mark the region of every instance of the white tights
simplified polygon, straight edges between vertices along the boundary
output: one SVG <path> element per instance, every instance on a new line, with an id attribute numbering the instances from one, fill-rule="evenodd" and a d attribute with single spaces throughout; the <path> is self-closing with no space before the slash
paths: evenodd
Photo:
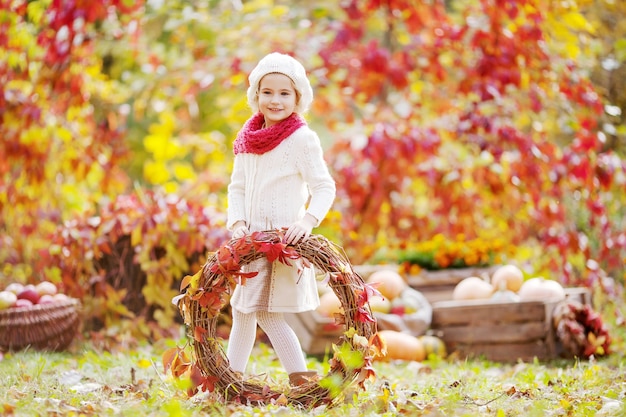
<path id="1" fill-rule="evenodd" d="M 285 320 L 282 313 L 260 311 L 246 314 L 232 308 L 233 321 L 227 349 L 227 357 L 233 370 L 244 373 L 255 342 L 257 321 L 261 328 L 267 335 L 283 367 L 289 375 L 294 372 L 303 372 L 307 370 L 304 355 L 299 341 L 295 333 Z"/>

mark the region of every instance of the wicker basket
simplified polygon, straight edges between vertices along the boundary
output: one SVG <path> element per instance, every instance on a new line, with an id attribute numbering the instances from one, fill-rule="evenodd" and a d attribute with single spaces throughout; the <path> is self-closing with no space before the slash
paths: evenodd
<path id="1" fill-rule="evenodd" d="M 53 303 L 36 305 L 26 307 L 12 308 L 0 311 L 0 351 L 15 351 L 29 347 L 39 350 L 61 351 L 68 347 L 77 333 L 80 323 L 78 310 L 79 302 L 75 299 L 69 299 L 65 301 L 58 301 Z"/>

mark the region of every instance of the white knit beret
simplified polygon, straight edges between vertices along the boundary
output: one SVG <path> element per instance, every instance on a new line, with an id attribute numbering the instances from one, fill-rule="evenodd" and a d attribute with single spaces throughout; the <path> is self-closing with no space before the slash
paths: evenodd
<path id="1" fill-rule="evenodd" d="M 272 73 L 278 73 L 286 75 L 294 82 L 295 88 L 300 95 L 300 100 L 295 109 L 296 113 L 304 113 L 308 110 L 313 98 L 313 92 L 305 70 L 301 63 L 289 55 L 274 52 L 263 57 L 249 75 L 249 87 L 247 91 L 247 97 L 249 105 L 255 113 L 259 111 L 256 97 L 261 79 L 266 75 Z"/>

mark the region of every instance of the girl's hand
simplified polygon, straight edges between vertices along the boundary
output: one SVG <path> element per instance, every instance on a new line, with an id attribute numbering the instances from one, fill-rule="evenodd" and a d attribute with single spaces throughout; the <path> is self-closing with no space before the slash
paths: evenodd
<path id="1" fill-rule="evenodd" d="M 317 223 L 317 219 L 313 216 L 307 213 L 304 218 L 296 222 L 289 227 L 285 235 L 285 242 L 288 244 L 294 244 L 298 242 L 302 239 L 305 239 L 309 237 L 311 233 L 313 228 Z"/>
<path id="2" fill-rule="evenodd" d="M 240 238 L 249 233 L 248 227 L 246 225 L 244 221 L 239 221 L 234 224 L 233 228 L 232 239 L 236 239 Z"/>

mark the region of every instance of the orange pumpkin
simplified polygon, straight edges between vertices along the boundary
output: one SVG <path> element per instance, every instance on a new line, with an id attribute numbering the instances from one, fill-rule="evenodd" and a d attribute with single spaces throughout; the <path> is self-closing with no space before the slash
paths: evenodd
<path id="1" fill-rule="evenodd" d="M 418 338 L 408 334 L 390 330 L 382 330 L 377 333 L 385 343 L 387 351 L 387 355 L 382 359 L 416 361 L 422 361 L 427 357 L 422 343 Z"/>
<path id="2" fill-rule="evenodd" d="M 383 297 L 391 301 L 400 295 L 408 285 L 403 278 L 398 272 L 391 270 L 380 270 L 371 274 L 367 280 L 367 282 L 371 284 L 378 283 L 377 290 L 381 293 Z"/>
<path id="3" fill-rule="evenodd" d="M 500 267 L 494 272 L 491 278 L 491 284 L 495 290 L 507 290 L 515 292 L 519 291 L 523 283 L 524 278 L 523 273 L 520 268 L 512 264 L 508 264 Z"/>
<path id="4" fill-rule="evenodd" d="M 452 296 L 453 300 L 464 300 L 485 299 L 490 298 L 494 291 L 494 289 L 492 285 L 481 278 L 473 276 L 472 277 L 468 277 L 459 282 L 454 288 Z"/>

